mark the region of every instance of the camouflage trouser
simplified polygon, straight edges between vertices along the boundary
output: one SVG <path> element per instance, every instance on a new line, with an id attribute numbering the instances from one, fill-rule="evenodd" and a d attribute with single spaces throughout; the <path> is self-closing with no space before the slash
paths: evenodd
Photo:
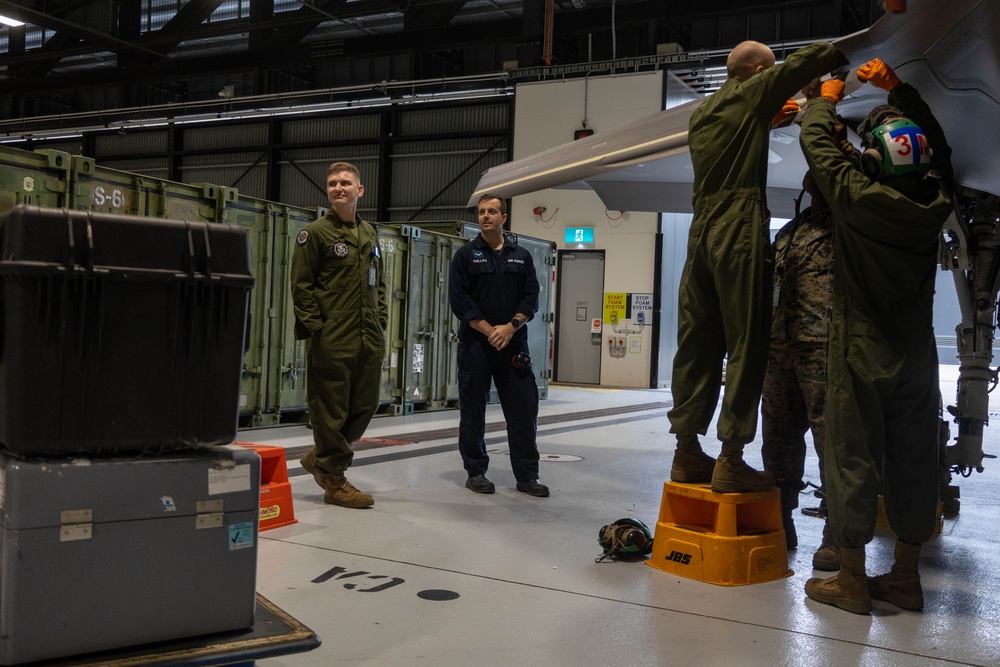
<path id="1" fill-rule="evenodd" d="M 763 440 L 762 453 L 764 468 L 774 474 L 781 496 L 782 508 L 793 509 L 798 506 L 798 495 L 805 487 L 803 480 L 806 451 L 805 432 L 811 430 L 814 444 L 819 460 L 820 481 L 823 487 L 823 451 L 825 439 L 824 406 L 827 383 L 827 346 L 822 343 L 802 343 L 790 341 L 775 341 L 771 344 L 764 382 L 761 407 Z"/>

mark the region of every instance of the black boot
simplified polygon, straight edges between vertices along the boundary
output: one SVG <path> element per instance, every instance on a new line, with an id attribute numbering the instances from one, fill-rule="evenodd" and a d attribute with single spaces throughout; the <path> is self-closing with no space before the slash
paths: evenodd
<path id="1" fill-rule="evenodd" d="M 786 549 L 791 550 L 796 549 L 798 544 L 796 531 L 792 516 L 792 512 L 793 508 L 784 506 L 782 508 L 782 521 L 786 544 Z"/>

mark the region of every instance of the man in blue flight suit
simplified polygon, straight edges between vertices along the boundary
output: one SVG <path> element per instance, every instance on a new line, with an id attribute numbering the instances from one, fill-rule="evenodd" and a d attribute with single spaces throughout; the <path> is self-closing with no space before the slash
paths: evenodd
<path id="1" fill-rule="evenodd" d="M 540 289 L 531 254 L 503 234 L 503 225 L 507 218 L 505 201 L 497 195 L 483 194 L 476 209 L 481 234 L 456 252 L 450 266 L 449 295 L 452 310 L 459 320 L 458 377 L 460 409 L 459 448 L 468 477 L 466 487 L 477 493 L 495 493 L 495 486 L 486 476 L 489 460 L 485 445 L 485 416 L 491 381 L 495 384 L 507 426 L 509 452 L 517 490 L 539 498 L 549 496 L 549 489 L 538 481 L 539 457 L 536 442 L 536 427 L 539 395 L 528 352 L 526 324 L 537 310 Z"/>

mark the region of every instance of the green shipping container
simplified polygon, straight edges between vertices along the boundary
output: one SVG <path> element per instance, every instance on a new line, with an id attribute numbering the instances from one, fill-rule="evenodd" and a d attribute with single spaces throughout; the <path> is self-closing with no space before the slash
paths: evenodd
<path id="1" fill-rule="evenodd" d="M 0 213 L 20 204 L 26 204 L 55 208 L 68 207 L 68 188 L 71 166 L 71 157 L 68 153 L 52 150 L 27 151 L 0 145 Z"/>
<path id="2" fill-rule="evenodd" d="M 376 224 L 383 261 L 386 273 L 388 312 L 389 311 L 386 335 L 386 354 L 383 360 L 380 385 L 380 407 L 379 414 L 410 414 L 413 410 L 403 394 L 402 370 L 405 364 L 405 311 L 408 297 L 404 280 L 406 275 L 410 244 L 409 230 L 389 225 Z"/>
<path id="3" fill-rule="evenodd" d="M 240 424 L 247 427 L 265 426 L 303 419 L 306 408 L 305 341 L 295 341 L 289 277 L 292 251 L 297 233 L 311 222 L 325 214 L 325 209 L 294 207 L 238 194 L 235 200 L 224 204 L 220 221 L 246 228 L 250 239 L 251 253 L 251 269 L 257 280 L 257 286 L 251 294 L 250 315 L 247 334 L 247 346 L 241 386 Z"/>
<path id="4" fill-rule="evenodd" d="M 237 190 L 209 184 L 189 184 L 170 181 L 100 166 L 92 158 L 73 155 L 69 191 L 69 208 L 105 213 L 111 213 L 180 220 L 217 222 L 221 220 L 220 209 L 227 201 L 235 201 L 238 195 Z"/>
<path id="5" fill-rule="evenodd" d="M 402 229 L 410 234 L 409 251 L 406 256 L 403 289 L 405 294 L 404 327 L 400 348 L 400 361 L 405 411 L 442 409 L 456 406 L 458 398 L 457 383 L 457 320 L 451 312 L 448 296 L 448 281 L 451 260 L 455 251 L 469 241 L 460 237 L 428 231 L 403 225 Z"/>

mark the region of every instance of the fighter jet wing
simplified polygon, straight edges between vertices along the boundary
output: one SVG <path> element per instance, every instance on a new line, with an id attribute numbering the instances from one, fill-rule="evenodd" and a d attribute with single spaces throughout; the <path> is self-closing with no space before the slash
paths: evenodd
<path id="1" fill-rule="evenodd" d="M 1000 144 L 1000 41 L 996 37 L 1000 28 L 1000 3 L 995 0 L 950 0 L 946 2 L 931 0 L 908 0 L 905 13 L 886 15 L 868 29 L 836 41 L 837 45 L 849 55 L 853 66 L 877 57 L 888 63 L 902 80 L 916 87 L 941 124 L 953 152 L 952 159 L 957 182 L 961 185 L 995 195 L 1000 195 L 1000 152 L 992 148 Z M 885 92 L 867 84 L 838 106 L 838 112 L 847 119 L 860 122 L 875 105 L 885 103 Z"/>
<path id="2" fill-rule="evenodd" d="M 690 173 L 690 160 L 687 156 L 687 126 L 691 112 L 700 103 L 698 99 L 597 134 L 543 151 L 536 154 L 495 167 L 485 172 L 470 200 L 469 206 L 474 206 L 482 193 L 489 192 L 508 197 L 547 188 L 563 186 L 613 172 L 622 172 L 611 178 L 613 182 L 625 182 L 632 178 L 644 180 L 644 167 L 647 162 L 663 162 L 669 166 L 671 157 L 682 156 L 678 162 L 683 170 L 685 159 Z M 690 175 L 686 174 L 688 190 L 690 200 Z M 682 179 L 686 176 L 682 170 L 679 174 Z M 575 187 L 588 187 L 584 183 Z"/>

